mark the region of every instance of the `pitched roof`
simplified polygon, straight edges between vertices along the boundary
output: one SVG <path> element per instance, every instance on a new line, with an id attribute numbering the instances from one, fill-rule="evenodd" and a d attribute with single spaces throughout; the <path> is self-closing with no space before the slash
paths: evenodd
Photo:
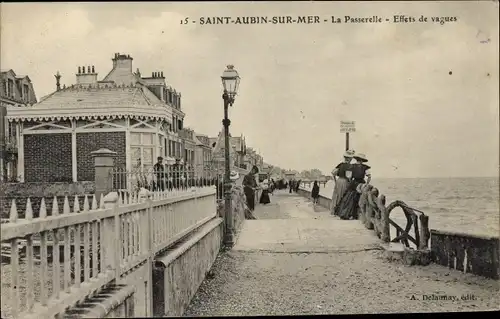
<path id="1" fill-rule="evenodd" d="M 97 83 L 90 86 L 86 86 L 78 85 L 62 89 L 46 96 L 38 103 L 30 107 L 9 111 L 8 118 L 20 120 L 28 119 L 61 117 L 66 118 L 88 118 L 111 117 L 144 117 L 163 118 L 171 122 L 171 109 L 165 105 L 147 88 L 139 84 L 131 86 L 125 86 L 121 87 L 102 83 Z"/>

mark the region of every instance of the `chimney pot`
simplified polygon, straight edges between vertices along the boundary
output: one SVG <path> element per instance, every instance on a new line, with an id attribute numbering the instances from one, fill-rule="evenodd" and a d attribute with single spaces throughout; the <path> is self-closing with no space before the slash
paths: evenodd
<path id="1" fill-rule="evenodd" d="M 161 77 L 163 78 L 163 70 L 161 73 Z"/>
<path id="2" fill-rule="evenodd" d="M 91 68 L 89 65 L 87 68 L 87 73 L 91 73 Z"/>
<path id="3" fill-rule="evenodd" d="M 95 68 L 96 67 L 92 66 L 92 73 L 95 73 Z"/>
<path id="4" fill-rule="evenodd" d="M 78 74 L 82 73 L 81 72 L 81 67 L 79 65 L 78 70 Z"/>
<path id="5" fill-rule="evenodd" d="M 83 65 L 82 69 L 82 73 L 85 73 L 85 67 Z"/>

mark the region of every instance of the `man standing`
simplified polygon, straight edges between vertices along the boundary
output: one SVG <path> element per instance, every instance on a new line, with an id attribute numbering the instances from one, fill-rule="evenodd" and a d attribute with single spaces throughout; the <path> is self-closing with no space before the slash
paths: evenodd
<path id="1" fill-rule="evenodd" d="M 165 176 L 164 169 L 163 160 L 162 156 L 157 158 L 157 162 L 154 166 L 153 169 L 156 175 L 156 185 L 155 190 L 165 191 Z"/>

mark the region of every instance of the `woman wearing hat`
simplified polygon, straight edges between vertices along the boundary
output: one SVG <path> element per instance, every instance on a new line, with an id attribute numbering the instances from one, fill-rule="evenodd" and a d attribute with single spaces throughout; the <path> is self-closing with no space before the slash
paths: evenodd
<path id="1" fill-rule="evenodd" d="M 336 209 L 349 185 L 349 177 L 350 167 L 351 167 L 350 163 L 355 151 L 349 150 L 344 153 L 344 161 L 338 164 L 332 172 L 333 178 L 335 182 L 334 190 L 333 192 L 330 210 L 332 215 L 336 215 Z"/>
<path id="2" fill-rule="evenodd" d="M 260 204 L 268 204 L 270 203 L 269 190 L 269 186 L 268 179 L 265 179 L 262 184 L 262 191 L 261 195 L 260 200 L 259 199 Z"/>
<path id="3" fill-rule="evenodd" d="M 257 187 L 257 183 L 255 179 L 255 174 L 257 174 L 259 170 L 258 171 L 258 167 L 254 165 L 248 174 L 244 176 L 243 181 L 242 183 L 247 202 L 247 205 L 250 211 L 253 211 L 255 207 L 255 191 Z"/>
<path id="4" fill-rule="evenodd" d="M 365 155 L 361 153 L 358 153 L 353 156 L 357 163 L 351 164 L 352 177 L 347 190 L 345 194 L 337 207 L 336 212 L 339 217 L 343 219 L 358 219 L 358 206 L 360 195 L 357 189 L 359 185 L 369 183 L 371 179 L 371 175 L 369 171 L 370 167 L 364 163 L 368 162 L 368 161 Z M 365 177 L 367 179 L 365 182 Z"/>

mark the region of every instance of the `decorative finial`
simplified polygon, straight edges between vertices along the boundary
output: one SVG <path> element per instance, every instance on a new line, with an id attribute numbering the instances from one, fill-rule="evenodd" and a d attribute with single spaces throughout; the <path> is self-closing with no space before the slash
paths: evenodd
<path id="1" fill-rule="evenodd" d="M 56 90 L 59 91 L 60 89 L 60 80 L 61 76 L 58 70 L 56 74 L 57 75 L 54 75 L 56 79 Z"/>
<path id="2" fill-rule="evenodd" d="M 227 68 L 230 70 L 234 69 L 234 65 L 227 65 Z"/>

